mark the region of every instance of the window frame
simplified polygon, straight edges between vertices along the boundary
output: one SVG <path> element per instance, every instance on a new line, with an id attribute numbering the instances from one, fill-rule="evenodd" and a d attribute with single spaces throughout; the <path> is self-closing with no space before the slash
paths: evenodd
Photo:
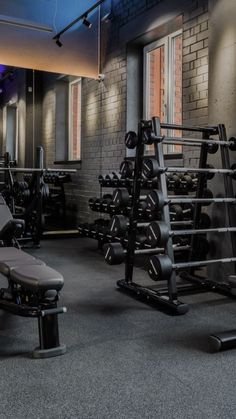
<path id="1" fill-rule="evenodd" d="M 68 161 L 72 163 L 76 162 L 81 161 L 81 118 L 82 102 L 81 104 L 82 96 L 82 79 L 83 78 L 79 77 L 69 83 L 68 104 Z M 78 102 L 80 105 L 78 108 L 79 124 L 80 134 L 79 132 L 80 149 L 79 157 L 73 158 L 73 136 L 72 138 L 73 132 L 73 117 L 72 106 L 73 108 L 72 99 L 72 88 L 74 84 L 80 84 L 80 92 L 78 96 Z"/>
<path id="2" fill-rule="evenodd" d="M 165 79 L 165 121 L 162 121 L 169 124 L 174 123 L 173 119 L 174 115 L 174 91 L 175 87 L 174 82 L 174 69 L 175 57 L 174 42 L 175 38 L 183 34 L 182 28 L 168 35 L 145 46 L 143 50 L 143 70 L 144 75 L 143 94 L 143 109 L 144 119 L 149 119 L 149 100 L 148 87 L 150 84 L 150 57 L 149 53 L 154 50 L 164 45 L 164 52 L 165 72 L 166 70 Z M 181 153 L 174 151 L 168 152 L 167 151 L 167 155 L 178 155 Z M 171 130 L 169 134 L 171 135 Z"/>
<path id="3" fill-rule="evenodd" d="M 3 127 L 3 131 L 5 139 L 5 147 L 7 151 L 9 145 L 8 142 L 8 109 L 14 109 L 15 113 L 15 133 L 13 141 L 13 153 L 14 153 L 11 157 L 11 159 L 16 161 L 17 162 L 18 162 L 19 152 L 19 111 L 18 107 L 16 103 L 12 103 L 14 104 L 7 104 L 3 109 L 3 116 L 4 114 L 3 122 L 4 120 Z"/>

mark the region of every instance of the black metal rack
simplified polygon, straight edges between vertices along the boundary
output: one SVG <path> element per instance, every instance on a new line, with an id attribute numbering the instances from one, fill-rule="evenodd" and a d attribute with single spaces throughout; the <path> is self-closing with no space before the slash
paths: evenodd
<path id="1" fill-rule="evenodd" d="M 133 273 L 135 254 L 136 231 L 138 220 L 138 208 L 142 185 L 141 181 L 142 177 L 142 168 L 145 146 L 145 142 L 143 137 L 146 130 L 152 130 L 158 141 L 154 141 L 156 159 L 160 167 L 165 167 L 164 160 L 162 137 L 162 130 L 173 130 L 186 131 L 192 133 L 200 133 L 202 137 L 195 145 L 200 146 L 200 153 L 199 166 L 195 170 L 207 168 L 207 161 L 209 150 L 210 136 L 218 135 L 218 140 L 211 139 L 212 144 L 221 142 L 220 150 L 223 169 L 230 169 L 229 147 L 224 147 L 227 143 L 227 137 L 224 125 L 220 125 L 211 127 L 192 127 L 167 124 L 161 124 L 159 118 L 153 118 L 153 121 L 140 121 L 138 130 L 134 172 L 134 178 L 132 192 L 132 203 L 129 217 L 128 240 L 125 267 L 125 279 L 117 281 L 117 285 L 122 289 L 133 295 L 143 298 L 149 301 L 170 309 L 174 314 L 185 314 L 188 310 L 188 305 L 179 300 L 179 294 L 191 293 L 211 290 L 215 292 L 232 296 L 231 289 L 228 283 L 218 283 L 208 278 L 204 278 L 196 274 L 196 267 L 188 267 L 178 274 L 182 280 L 181 283 L 177 280 L 177 275 L 174 269 L 167 282 L 167 286 L 163 287 L 146 287 L 138 284 L 133 281 Z M 199 170 L 196 192 L 196 198 L 200 199 L 204 197 L 204 188 L 206 181 L 206 175 Z M 224 179 L 225 197 L 233 197 L 233 187 L 232 178 L 226 173 L 223 175 Z M 168 200 L 168 194 L 166 176 L 166 171 L 160 172 L 158 178 L 160 185 L 160 189 L 165 198 Z M 193 229 L 199 229 L 202 203 L 200 202 L 195 204 L 193 223 Z M 172 238 L 170 235 L 165 249 L 165 253 L 174 265 L 175 261 Z M 194 260 L 196 255 L 196 236 L 192 234 L 191 241 L 191 250 L 189 254 L 188 262 Z M 171 231 L 169 205 L 165 205 L 162 214 L 162 219 Z M 230 226 L 233 226 L 235 218 L 235 209 L 233 205 L 227 205 Z M 235 234 L 231 233 L 232 246 L 234 255 L 236 255 L 236 249 Z M 191 140 L 185 142 L 184 138 L 180 138 L 180 143 L 183 145 L 192 145 Z M 173 141 L 177 141 L 176 137 L 173 137 Z"/>

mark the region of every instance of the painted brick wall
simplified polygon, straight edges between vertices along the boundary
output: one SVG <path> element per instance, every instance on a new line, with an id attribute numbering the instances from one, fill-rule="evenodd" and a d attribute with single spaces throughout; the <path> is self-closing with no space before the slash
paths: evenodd
<path id="1" fill-rule="evenodd" d="M 208 35 L 208 5 L 206 1 L 200 0 L 192 3 L 188 11 L 184 14 L 183 27 L 183 124 L 202 126 L 208 125 Z M 186 155 L 185 164 L 193 166 L 198 164 L 199 151 L 196 147 L 191 149 L 186 147 Z"/>
<path id="2" fill-rule="evenodd" d="M 88 197 L 95 193 L 99 194 L 99 189 L 97 183 L 97 176 L 101 173 L 107 173 L 118 169 L 121 161 L 125 155 L 124 136 L 126 129 L 126 46 L 119 45 L 119 29 L 147 10 L 158 4 L 160 0 L 151 1 L 145 0 L 120 0 L 114 4 L 115 21 L 112 25 L 112 34 L 104 47 L 107 53 L 103 55 L 103 66 L 102 71 L 105 75 L 104 83 L 99 84 L 95 81 L 84 81 L 83 86 L 82 148 L 82 169 L 79 175 L 79 187 L 78 191 L 79 201 L 79 219 L 97 218 L 99 214 L 92 214 L 86 201 Z M 208 91 L 208 13 L 207 0 L 194 0 L 189 2 L 183 17 L 183 123 L 195 125 L 207 125 L 208 121 L 207 95 Z M 198 157 L 198 151 L 189 149 L 185 155 L 185 163 L 196 164 Z"/>
<path id="3" fill-rule="evenodd" d="M 120 40 L 120 34 L 127 24 L 142 15 L 145 11 L 149 11 L 150 16 L 156 18 L 153 7 L 166 0 L 119 0 L 113 2 L 114 21 L 106 26 L 103 23 L 102 36 L 103 41 L 102 50 L 102 63 L 101 70 L 105 75 L 105 81 L 100 83 L 95 80 L 84 79 L 82 83 L 82 113 L 81 117 L 82 129 L 82 143 L 81 147 L 82 163 L 78 165 L 79 171 L 72 184 L 67 187 L 68 203 L 72 213 L 76 213 L 78 221 L 97 218 L 99 215 L 91 212 L 88 207 L 88 200 L 90 196 L 99 195 L 100 191 L 97 179 L 99 174 L 118 170 L 121 160 L 125 157 L 124 136 L 126 130 L 127 116 L 127 45 Z M 203 125 L 208 124 L 208 0 L 185 0 L 186 8 L 183 15 L 183 120 L 184 124 Z M 46 165 L 51 166 L 56 157 L 56 114 L 57 110 L 55 82 L 55 76 L 45 76 L 42 104 L 42 144 L 45 149 Z M 194 165 L 197 161 L 198 156 L 195 150 L 190 149 L 185 154 L 186 164 Z"/>

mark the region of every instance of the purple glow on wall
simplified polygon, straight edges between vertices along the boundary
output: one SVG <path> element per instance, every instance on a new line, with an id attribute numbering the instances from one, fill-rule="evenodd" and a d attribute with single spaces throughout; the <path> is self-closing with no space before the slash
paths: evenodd
<path id="1" fill-rule="evenodd" d="M 4 65 L 0 64 L 0 72 L 1 76 L 6 70 L 8 68 Z"/>

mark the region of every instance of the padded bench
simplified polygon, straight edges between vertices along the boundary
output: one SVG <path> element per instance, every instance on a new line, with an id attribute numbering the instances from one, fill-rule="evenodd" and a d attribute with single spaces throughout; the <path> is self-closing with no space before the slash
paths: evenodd
<path id="1" fill-rule="evenodd" d="M 59 292 L 62 288 L 64 284 L 64 280 L 61 274 L 49 267 L 42 261 L 20 250 L 13 247 L 0 248 L 0 274 L 4 275 L 8 280 L 8 289 L 0 289 L 0 308 L 15 314 L 28 317 L 37 317 L 39 329 L 39 347 L 33 351 L 33 358 L 43 358 L 60 355 L 65 353 L 66 349 L 65 345 L 60 345 L 59 341 L 58 320 L 58 314 L 66 312 L 66 307 L 58 308 L 57 303 L 59 296 Z"/>

